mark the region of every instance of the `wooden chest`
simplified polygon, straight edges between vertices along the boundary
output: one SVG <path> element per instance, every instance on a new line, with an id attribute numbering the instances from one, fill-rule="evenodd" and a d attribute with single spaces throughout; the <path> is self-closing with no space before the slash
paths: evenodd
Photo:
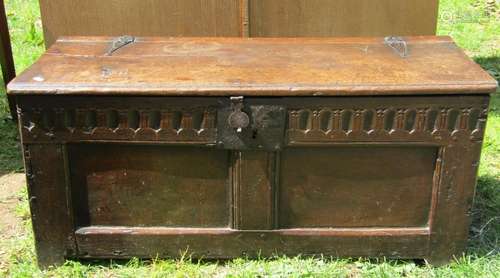
<path id="1" fill-rule="evenodd" d="M 199 258 L 229 258 L 241 256 L 306 255 L 424 258 L 434 263 L 443 263 L 464 251 L 490 94 L 496 90 L 497 83 L 474 63 L 447 37 L 319 39 L 129 38 L 61 38 L 41 59 L 9 85 L 9 93 L 16 101 L 25 159 L 32 217 L 39 263 L 43 266 L 61 262 L 66 258 L 176 257 L 185 252 Z"/>

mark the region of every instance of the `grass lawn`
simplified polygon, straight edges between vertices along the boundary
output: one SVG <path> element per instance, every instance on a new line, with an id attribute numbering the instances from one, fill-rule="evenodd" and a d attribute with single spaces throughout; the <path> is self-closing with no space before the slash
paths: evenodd
<path id="1" fill-rule="evenodd" d="M 37 268 L 25 189 L 17 193 L 16 216 L 22 223 L 21 231 L 6 240 L 0 235 L 0 277 L 68 277 L 148 277 L 152 276 L 199 277 L 213 276 L 218 277 L 338 277 L 500 277 L 500 94 L 493 98 L 484 144 L 469 244 L 466 254 L 449 265 L 442 267 L 435 267 L 412 261 L 350 259 L 346 260 L 327 258 L 288 258 L 284 257 L 254 260 L 240 259 L 224 262 L 200 262 L 187 259 L 142 261 L 136 260 L 115 262 L 105 261 L 79 262 L 69 261 L 62 267 L 41 271 Z M 500 0 L 441 0 L 438 35 L 451 35 L 461 47 L 495 78 L 500 79 Z M 39 16 L 38 0 L 5 0 L 10 25 L 16 65 L 18 72 L 29 66 L 43 51 L 43 41 Z M 9 118 L 8 107 L 2 86 L 0 86 L 0 193 L 6 185 L 1 183 L 3 175 L 14 172 L 23 172 L 16 127 Z"/>

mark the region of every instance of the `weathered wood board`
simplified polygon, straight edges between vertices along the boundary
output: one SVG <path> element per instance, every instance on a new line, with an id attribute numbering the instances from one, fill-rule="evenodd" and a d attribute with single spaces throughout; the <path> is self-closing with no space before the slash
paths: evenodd
<path id="1" fill-rule="evenodd" d="M 228 37 L 249 36 L 253 37 L 336 36 L 376 36 L 399 35 L 434 35 L 436 29 L 438 0 L 378 0 L 283 0 L 279 1 L 257 0 L 90 0 L 83 1 L 67 0 L 40 0 L 46 43 L 49 47 L 59 36 L 93 36 L 100 35 L 115 36 L 127 34 L 139 36 L 219 36 Z"/>
<path id="2" fill-rule="evenodd" d="M 250 0 L 249 16 L 250 26 L 250 35 L 254 37 L 303 37 L 358 36 L 386 36 L 393 35 L 404 36 L 415 35 L 435 35 L 438 7 L 438 0 L 319 0 L 282 0 L 278 1 L 258 0 Z"/>
<path id="3" fill-rule="evenodd" d="M 97 35 L 118 36 L 126 34 L 138 36 L 210 36 L 236 37 L 241 35 L 241 19 L 240 0 L 105 0 L 87 0 L 83 1 L 75 0 L 40 0 L 42 16 L 46 45 L 51 45 L 59 36 L 76 35 Z"/>

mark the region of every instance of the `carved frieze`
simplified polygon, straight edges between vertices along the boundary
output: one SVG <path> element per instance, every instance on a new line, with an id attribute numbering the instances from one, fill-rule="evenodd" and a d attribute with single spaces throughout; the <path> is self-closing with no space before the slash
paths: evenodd
<path id="1" fill-rule="evenodd" d="M 18 107 L 18 111 L 24 143 L 32 141 L 41 142 L 47 141 L 56 142 L 101 141 L 147 141 L 214 144 L 216 139 L 216 106 L 177 106 L 166 105 L 166 107 L 157 107 L 148 108 L 143 105 L 134 106 L 98 106 L 99 101 L 95 101 L 93 107 L 89 105 L 66 105 L 61 102 L 58 106 L 46 105 L 22 105 Z"/>
<path id="2" fill-rule="evenodd" d="M 410 102 L 404 105 L 391 105 L 391 101 L 384 104 L 382 98 L 379 105 L 358 103 L 353 99 L 352 104 L 346 103 L 343 107 L 339 104 L 333 105 L 313 105 L 288 109 L 288 123 L 287 136 L 289 144 L 337 142 L 342 141 L 388 141 L 441 142 L 466 138 L 476 142 L 482 140 L 486 120 L 487 110 L 486 106 L 473 103 L 468 106 L 449 104 L 445 107 L 444 103 L 432 104 L 432 99 L 426 106 L 414 105 Z"/>
<path id="3" fill-rule="evenodd" d="M 448 141 L 482 141 L 487 115 L 487 97 L 475 97 L 466 99 L 443 97 L 403 97 L 357 98 L 284 98 L 280 104 L 287 112 L 287 126 L 283 135 L 289 145 L 338 142 L 420 142 L 444 144 Z M 43 102 L 38 102 L 36 98 L 29 98 L 29 101 L 20 101 L 18 107 L 23 142 L 68 142 L 91 141 L 113 141 L 191 143 L 212 145 L 217 143 L 217 133 L 224 121 L 216 120 L 222 104 L 215 98 L 206 98 L 202 101 L 195 98 L 139 98 L 132 101 L 125 98 L 69 98 L 56 98 Z"/>

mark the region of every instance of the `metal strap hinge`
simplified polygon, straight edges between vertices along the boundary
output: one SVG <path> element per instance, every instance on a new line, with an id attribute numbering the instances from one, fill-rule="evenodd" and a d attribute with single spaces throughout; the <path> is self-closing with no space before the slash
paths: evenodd
<path id="1" fill-rule="evenodd" d="M 107 52 L 106 55 L 111 56 L 114 52 L 123 47 L 134 42 L 135 42 L 135 37 L 127 35 L 126 36 L 122 36 L 117 38 L 112 41 L 112 43 Z"/>
<path id="2" fill-rule="evenodd" d="M 393 36 L 389 36 L 384 38 L 384 43 L 395 51 L 400 57 L 404 58 L 408 56 L 409 54 L 408 45 L 404 38 L 400 37 Z"/>

